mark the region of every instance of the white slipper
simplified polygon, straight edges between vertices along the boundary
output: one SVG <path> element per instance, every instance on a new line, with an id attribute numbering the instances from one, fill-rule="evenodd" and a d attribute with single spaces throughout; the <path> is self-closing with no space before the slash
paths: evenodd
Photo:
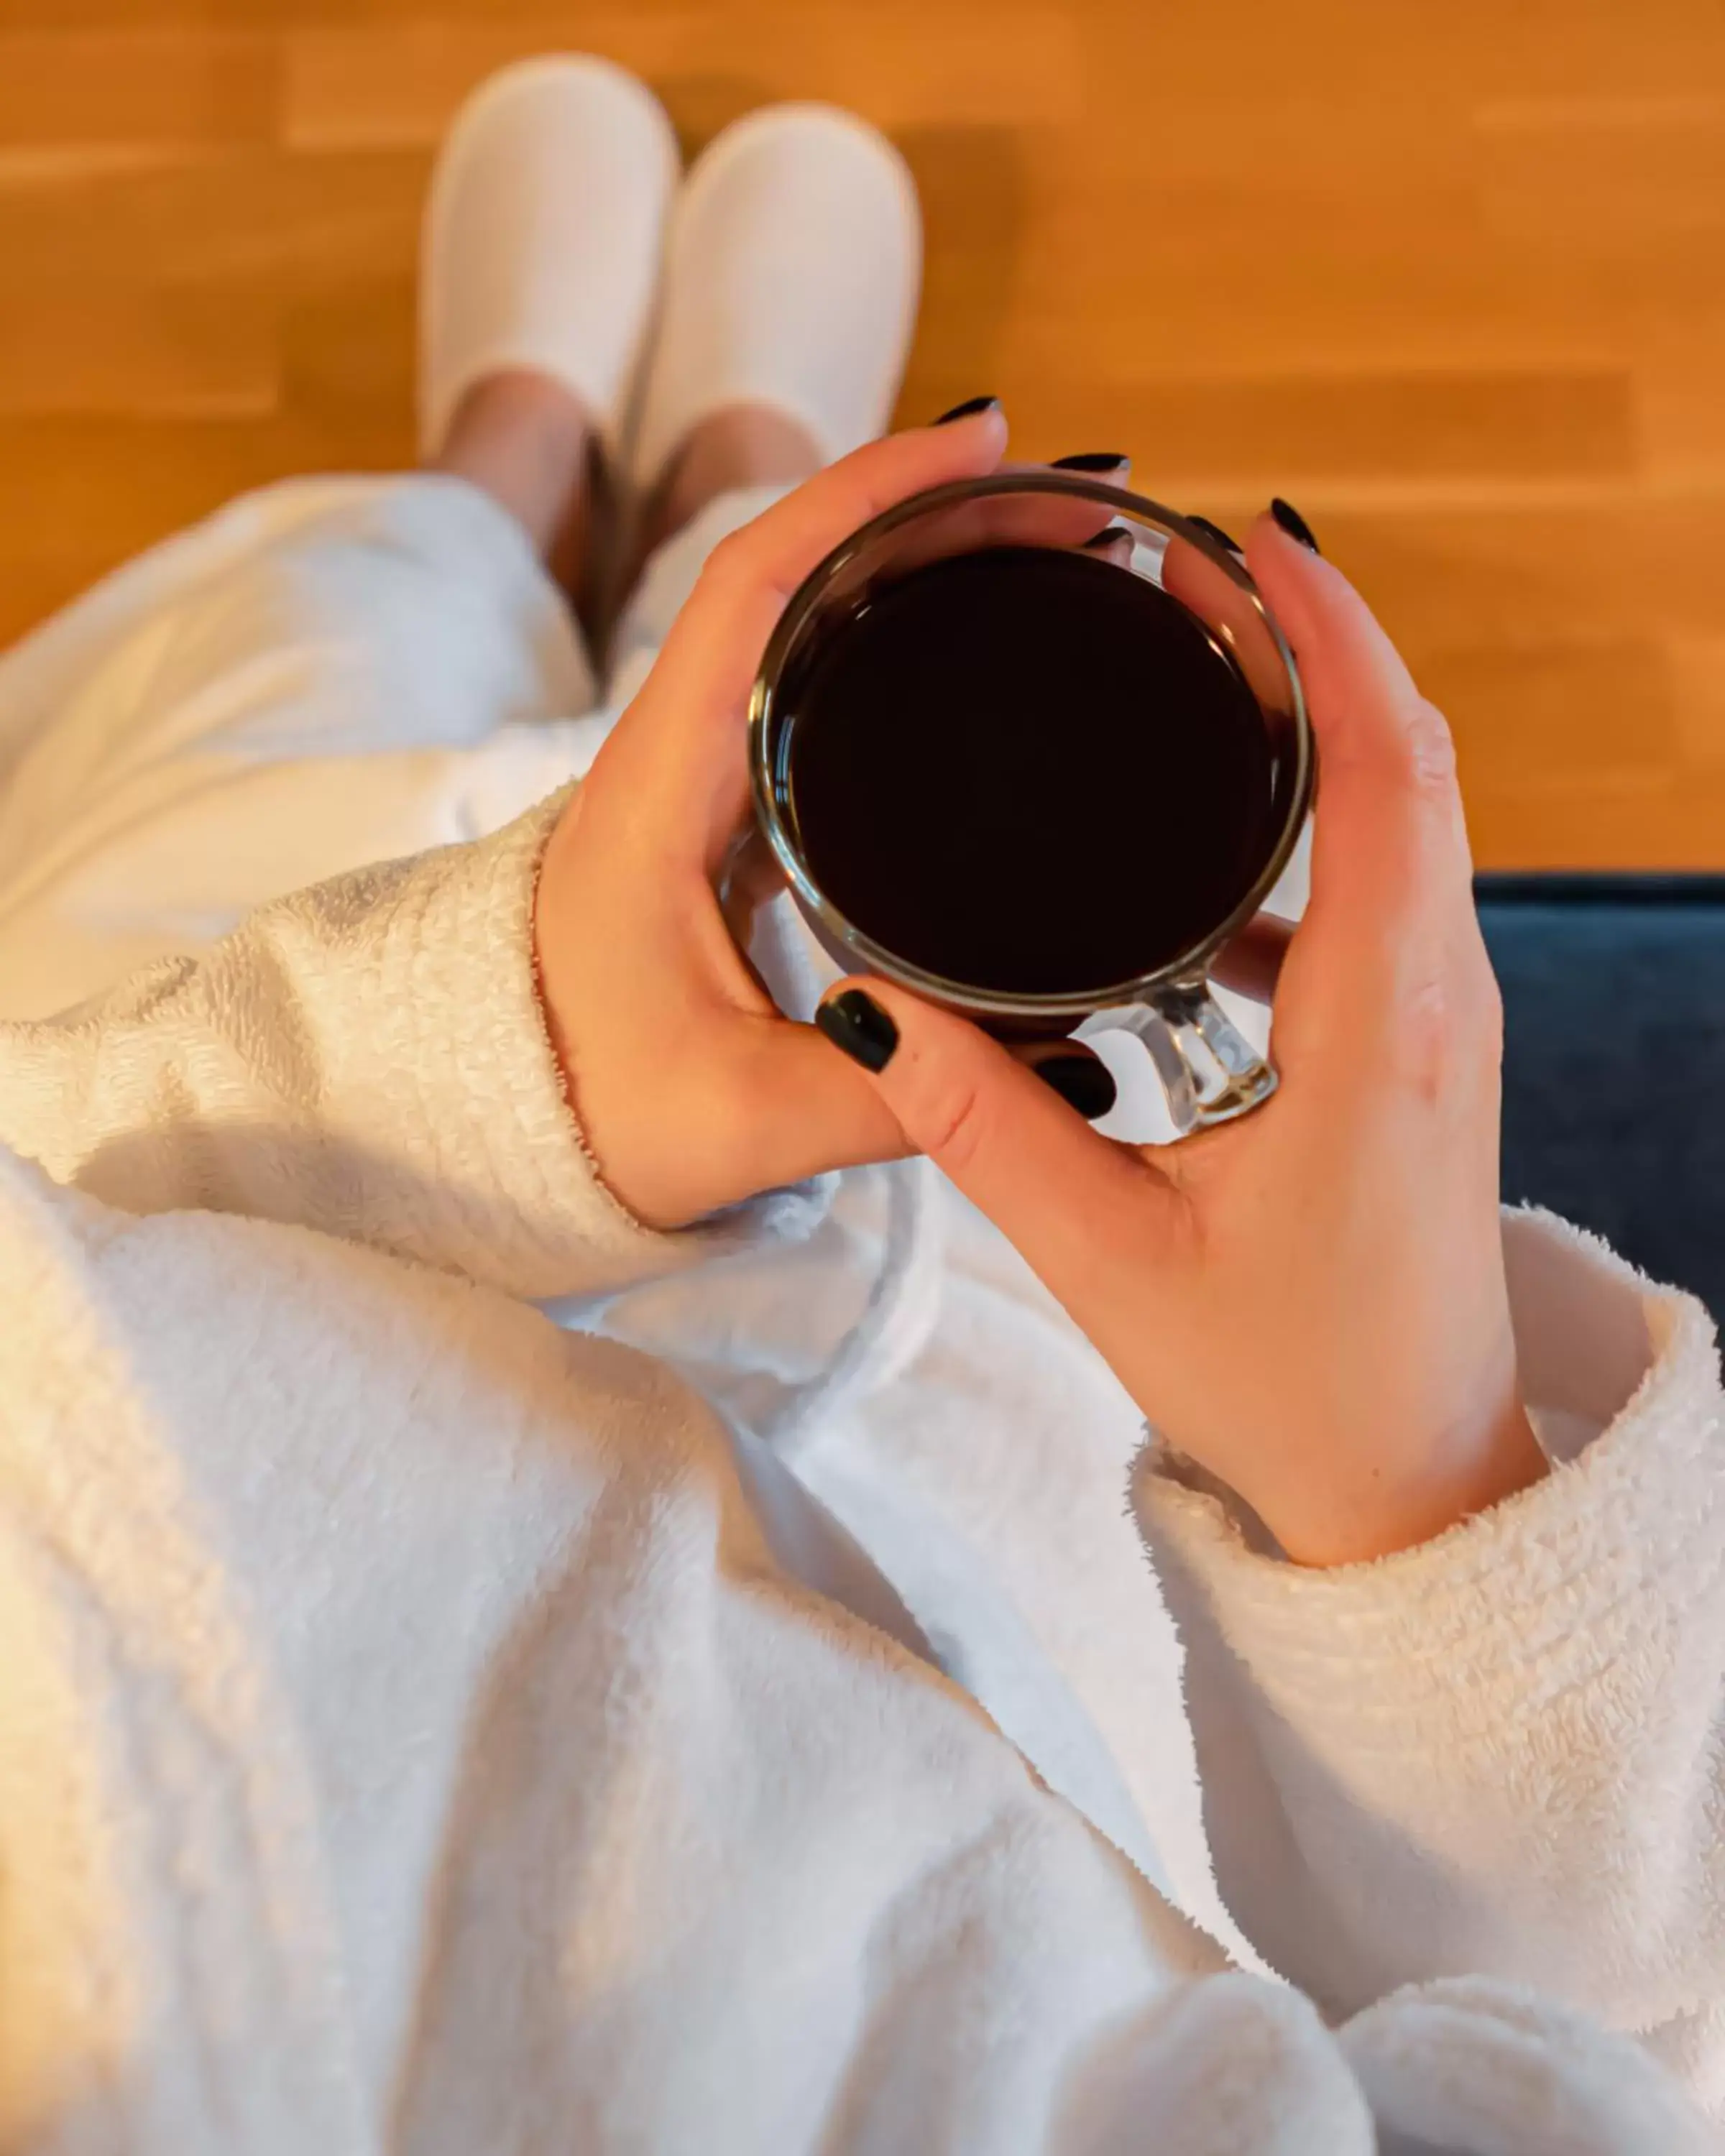
<path id="1" fill-rule="evenodd" d="M 425 213 L 420 295 L 419 436 L 423 452 L 436 452 L 464 393 L 487 373 L 528 367 L 562 382 L 595 418 L 604 445 L 614 452 L 624 431 L 638 366 L 650 328 L 662 261 L 665 229 L 680 162 L 672 126 L 651 91 L 620 68 L 598 58 L 550 55 L 505 68 L 482 85 L 457 116 L 437 161 Z"/>
<path id="2" fill-rule="evenodd" d="M 762 109 L 724 131 L 688 174 L 672 218 L 660 328 L 649 365 L 630 463 L 638 485 L 651 485 L 696 423 L 717 409 L 742 403 L 771 406 L 803 424 L 829 461 L 875 438 L 888 424 L 914 331 L 921 275 L 921 219 L 914 182 L 902 158 L 880 133 L 851 115 L 824 105 L 798 104 Z"/>

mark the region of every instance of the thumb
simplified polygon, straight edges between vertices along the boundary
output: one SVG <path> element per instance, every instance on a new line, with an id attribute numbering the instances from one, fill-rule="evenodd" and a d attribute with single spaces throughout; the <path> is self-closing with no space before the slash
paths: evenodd
<path id="1" fill-rule="evenodd" d="M 1117 1261 L 1124 1243 L 1138 1250 L 1155 1240 L 1153 1214 L 1174 1202 L 1167 1178 L 1137 1149 L 1103 1137 L 1027 1065 L 975 1025 L 873 978 L 841 983 L 828 992 L 815 1015 L 826 1039 L 868 1072 L 911 1148 L 925 1153 L 999 1228 L 1075 1317 L 1080 1317 L 1091 1282 Z"/>

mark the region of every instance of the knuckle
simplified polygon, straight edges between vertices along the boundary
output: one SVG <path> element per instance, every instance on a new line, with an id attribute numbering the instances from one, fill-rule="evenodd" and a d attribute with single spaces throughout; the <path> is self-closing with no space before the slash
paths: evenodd
<path id="1" fill-rule="evenodd" d="M 1391 1050 L 1397 1077 L 1423 1097 L 1435 1101 L 1442 1091 L 1455 1046 L 1453 1004 L 1442 975 L 1424 974 L 1410 985 L 1404 1001 Z"/>
<path id="2" fill-rule="evenodd" d="M 1435 964 L 1410 978 L 1400 1004 L 1390 1050 L 1391 1067 L 1398 1080 L 1434 1103 L 1448 1097 L 1471 1097 L 1479 1075 L 1496 1070 L 1502 1064 L 1504 1015 L 1501 993 L 1481 946 L 1476 961 Z"/>
<path id="3" fill-rule="evenodd" d="M 706 557 L 697 581 L 697 589 L 705 598 L 733 613 L 763 600 L 782 608 L 799 578 L 780 574 L 768 550 L 750 525 L 742 526 L 719 541 Z"/>
<path id="4" fill-rule="evenodd" d="M 955 1179 L 961 1178 L 982 1152 L 987 1142 L 988 1119 L 982 1091 L 973 1083 L 962 1082 L 944 1091 L 930 1106 L 924 1148 Z"/>
<path id="5" fill-rule="evenodd" d="M 1422 699 L 1415 708 L 1407 732 L 1410 774 L 1416 789 L 1429 798 L 1447 800 L 1455 790 L 1458 779 L 1456 756 L 1453 736 L 1442 714 Z"/>
<path id="6" fill-rule="evenodd" d="M 711 590 L 730 591 L 747 580 L 752 564 L 752 551 L 745 526 L 725 536 L 712 547 L 701 568 L 700 581 Z"/>

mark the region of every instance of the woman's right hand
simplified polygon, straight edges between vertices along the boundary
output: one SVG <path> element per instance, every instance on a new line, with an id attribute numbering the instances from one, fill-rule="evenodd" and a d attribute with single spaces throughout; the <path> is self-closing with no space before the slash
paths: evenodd
<path id="1" fill-rule="evenodd" d="M 875 1081 L 909 1142 L 928 1153 L 1011 1240 L 1103 1354 L 1160 1434 L 1245 1499 L 1294 1559 L 1320 1566 L 1374 1557 L 1419 1543 L 1539 1477 L 1545 1466 L 1520 1400 L 1497 1207 L 1502 1008 L 1471 901 L 1471 864 L 1449 732 L 1363 603 L 1338 572 L 1262 518 L 1250 536 L 1248 562 L 1297 653 L 1322 755 L 1311 909 L 1292 940 L 1273 1007 L 1279 1093 L 1253 1116 L 1169 1147 L 1127 1147 L 1105 1139 L 976 1028 L 875 979 L 840 983 L 826 1001 L 860 990 L 886 1015 L 898 1042 Z"/>
<path id="2" fill-rule="evenodd" d="M 534 909 L 536 954 L 546 1023 L 586 1141 L 607 1188 L 640 1221 L 656 1229 L 678 1228 L 762 1192 L 844 1165 L 893 1158 L 904 1149 L 895 1121 L 858 1071 L 831 1055 L 814 1030 L 782 1014 L 744 954 L 754 912 L 784 886 L 755 828 L 747 762 L 747 706 L 764 648 L 789 596 L 829 551 L 886 507 L 926 489 L 993 472 L 1006 445 L 1006 421 L 995 406 L 956 421 L 875 441 L 819 473 L 715 548 L 644 685 L 611 731 L 547 844 Z"/>

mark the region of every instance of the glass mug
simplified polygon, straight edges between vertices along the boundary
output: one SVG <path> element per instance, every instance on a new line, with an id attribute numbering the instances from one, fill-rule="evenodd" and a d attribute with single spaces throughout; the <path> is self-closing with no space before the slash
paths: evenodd
<path id="1" fill-rule="evenodd" d="M 792 595 L 765 651 L 749 706 L 749 767 L 757 824 L 814 937 L 846 972 L 871 973 L 973 1020 L 1004 1040 L 1063 1037 L 1101 1014 L 1145 1044 L 1178 1137 L 1227 1122 L 1256 1107 L 1276 1091 L 1276 1071 L 1230 1021 L 1209 988 L 1209 972 L 1219 953 L 1254 921 L 1290 859 L 1310 809 L 1315 780 L 1315 748 L 1293 654 L 1242 562 L 1202 529 L 1156 502 L 1076 474 L 1027 469 L 945 485 L 896 504 L 847 537 Z M 1256 699 L 1271 754 L 1270 844 L 1260 870 L 1233 909 L 1155 971 L 1072 993 L 1020 992 L 977 986 L 932 973 L 877 942 L 822 890 L 798 840 L 790 796 L 790 747 L 799 716 L 787 683 L 798 679 L 815 641 L 847 620 L 870 595 L 912 569 L 992 547 L 1082 548 L 1122 576 L 1142 577 L 1178 599 L 1214 643 L 1226 648 Z"/>

